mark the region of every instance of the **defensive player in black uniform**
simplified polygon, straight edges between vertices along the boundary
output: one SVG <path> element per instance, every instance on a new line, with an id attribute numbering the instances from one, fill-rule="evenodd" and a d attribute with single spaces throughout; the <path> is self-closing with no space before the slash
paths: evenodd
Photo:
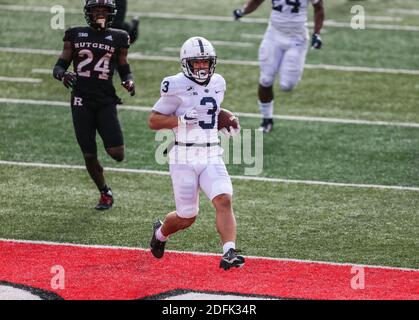
<path id="1" fill-rule="evenodd" d="M 113 204 L 113 195 L 111 190 L 106 184 L 102 168 L 97 157 L 96 130 L 101 137 L 107 153 L 114 159 L 119 162 L 124 159 L 124 146 L 123 135 L 117 115 L 116 105 L 121 102 L 116 93 L 112 81 L 114 71 L 116 66 L 122 81 L 122 86 L 133 96 L 136 92 L 133 78 L 127 58 L 130 41 L 129 35 L 124 31 L 109 28 L 114 18 L 116 9 L 114 0 L 87 0 L 84 9 L 88 27 L 76 27 L 68 29 L 65 33 L 63 50 L 53 70 L 53 76 L 63 83 L 65 87 L 73 89 L 71 95 L 71 106 L 73 123 L 77 140 L 84 156 L 86 167 L 101 194 L 99 202 L 95 208 L 99 210 L 105 210 L 111 208 Z M 67 71 L 72 61 L 74 66 L 74 72 Z"/>
<path id="2" fill-rule="evenodd" d="M 113 28 L 125 30 L 130 36 L 131 44 L 132 44 L 138 39 L 139 35 L 139 19 L 140 18 L 136 17 L 129 22 L 125 21 L 126 14 L 127 8 L 127 0 L 115 0 L 117 10 L 116 15 L 112 24 Z"/>

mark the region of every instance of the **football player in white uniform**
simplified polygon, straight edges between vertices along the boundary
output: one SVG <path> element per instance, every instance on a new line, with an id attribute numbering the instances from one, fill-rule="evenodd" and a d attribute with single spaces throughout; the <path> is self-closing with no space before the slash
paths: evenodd
<path id="1" fill-rule="evenodd" d="M 194 223 L 199 209 L 199 190 L 201 189 L 212 202 L 216 211 L 216 226 L 223 245 L 223 255 L 219 266 L 226 270 L 232 267 L 241 267 L 244 263 L 244 258 L 238 254 L 235 247 L 236 237 L 236 222 L 232 206 L 232 198 L 233 190 L 231 180 L 222 158 L 222 149 L 219 144 L 218 129 L 218 116 L 226 88 L 225 78 L 215 72 L 217 58 L 216 53 L 211 43 L 203 37 L 192 37 L 183 44 L 180 54 L 182 72 L 175 75 L 164 78 L 161 84 L 161 96 L 154 106 L 149 118 L 149 127 L 154 130 L 167 129 L 173 129 L 175 136 L 175 144 L 169 151 L 170 170 L 176 206 L 176 211 L 168 213 L 163 223 L 158 219 L 153 226 L 153 233 L 150 245 L 152 254 L 157 258 L 162 258 L 166 242 L 169 236 L 178 231 L 189 227 Z M 234 135 L 240 132 L 240 126 L 236 129 L 231 127 L 228 135 Z"/>
<path id="2" fill-rule="evenodd" d="M 324 13 L 323 0 L 272 0 L 272 10 L 269 24 L 259 49 L 259 57 L 260 73 L 258 93 L 259 100 L 258 103 L 263 119 L 260 129 L 266 133 L 271 131 L 273 126 L 273 111 L 274 99 L 272 86 L 278 73 L 280 77 L 279 83 L 280 87 L 283 91 L 291 91 L 300 81 L 303 73 L 308 46 L 308 42 L 309 36 L 307 26 L 307 15 L 308 3 L 311 2 L 314 8 L 314 32 L 311 38 L 311 47 L 315 49 L 319 49 L 323 46 L 320 34 L 324 19 Z M 264 0 L 248 0 L 242 9 L 233 10 L 233 14 L 236 20 L 256 10 Z"/>

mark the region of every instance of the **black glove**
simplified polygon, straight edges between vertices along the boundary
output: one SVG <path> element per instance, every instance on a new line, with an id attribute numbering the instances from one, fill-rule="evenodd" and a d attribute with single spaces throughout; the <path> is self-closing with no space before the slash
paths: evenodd
<path id="1" fill-rule="evenodd" d="M 235 20 L 239 20 L 241 18 L 245 15 L 242 9 L 236 9 L 233 11 L 233 15 Z"/>
<path id="2" fill-rule="evenodd" d="M 68 72 L 66 71 L 62 76 L 61 80 L 62 82 L 66 88 L 73 88 L 75 85 L 77 81 L 77 74 L 72 72 Z"/>
<path id="3" fill-rule="evenodd" d="M 131 96 L 134 96 L 135 94 L 135 84 L 133 80 L 128 80 L 121 83 L 121 85 L 129 92 Z"/>
<path id="4" fill-rule="evenodd" d="M 322 45 L 322 41 L 320 35 L 315 33 L 312 36 L 311 47 L 315 49 L 321 49 Z"/>

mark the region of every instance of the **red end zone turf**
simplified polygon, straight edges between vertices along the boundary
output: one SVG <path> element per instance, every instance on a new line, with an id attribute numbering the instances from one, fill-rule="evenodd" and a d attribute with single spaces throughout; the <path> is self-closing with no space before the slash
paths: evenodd
<path id="1" fill-rule="evenodd" d="M 218 268 L 219 256 L 166 252 L 164 257 L 160 260 L 155 259 L 148 250 L 133 250 L 117 248 L 103 248 L 0 241 L 0 284 L 17 284 L 54 293 L 65 299 L 139 299 L 159 295 L 166 292 L 178 290 L 229 293 L 248 295 L 257 295 L 284 298 L 323 299 L 419 299 L 419 270 L 408 270 L 374 267 L 364 267 L 365 277 L 365 289 L 353 289 L 351 283 L 354 276 L 351 265 L 346 265 L 267 259 L 247 258 L 244 268 L 225 271 Z M 58 265 L 63 267 L 65 271 L 64 283 L 65 289 L 52 289 L 51 281 L 55 274 L 51 272 L 51 268 Z"/>

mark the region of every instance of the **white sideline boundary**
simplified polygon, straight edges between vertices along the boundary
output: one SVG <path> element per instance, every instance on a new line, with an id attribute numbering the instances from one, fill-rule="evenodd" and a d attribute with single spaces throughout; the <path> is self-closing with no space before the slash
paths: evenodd
<path id="1" fill-rule="evenodd" d="M 59 242 L 42 241 L 34 240 L 28 240 L 8 239 L 0 238 L 0 242 L 8 242 L 26 244 L 42 245 L 57 246 L 63 246 L 83 248 L 105 249 L 116 250 L 144 251 L 150 251 L 147 249 L 136 247 L 121 246 L 101 245 L 94 245 Z M 246 258 L 267 260 L 276 261 L 303 263 L 323 264 L 327 265 L 338 266 L 356 266 L 368 268 L 391 270 L 405 271 L 410 272 L 419 272 L 419 269 L 398 267 L 385 266 L 375 265 L 357 264 L 353 263 L 343 263 L 322 261 L 299 259 L 275 258 L 271 257 L 253 256 L 247 256 L 246 254 Z M 166 252 L 181 254 L 188 254 L 202 256 L 220 256 L 220 254 L 202 252 L 186 251 L 170 250 L 166 250 Z"/>
<path id="2" fill-rule="evenodd" d="M 367 125 L 390 126 L 414 128 L 419 128 L 419 123 L 395 122 L 363 120 L 317 117 L 301 116 L 279 115 L 273 115 L 274 119 L 289 121 L 323 122 L 329 123 L 342 124 Z M 33 105 L 44 106 L 69 107 L 69 102 L 40 100 L 26 99 L 22 99 L 0 98 L 0 104 L 8 104 L 6 103 L 14 104 Z M 145 106 L 140 106 L 120 105 L 117 109 L 142 112 L 150 112 L 152 108 Z M 253 118 L 261 118 L 261 115 L 257 113 L 252 113 L 234 112 L 238 117 Z"/>
<path id="3" fill-rule="evenodd" d="M 355 188 L 374 189 L 389 190 L 410 191 L 419 192 L 419 187 L 396 186 L 386 185 L 360 184 L 344 183 L 320 181 L 304 180 L 298 180 L 275 178 L 271 178 L 252 176 L 238 176 L 232 175 L 231 178 L 236 180 L 253 181 L 276 183 L 291 184 L 313 185 L 338 187 Z M 0 165 L 4 165 L 28 167 L 39 168 L 62 169 L 68 169 L 85 170 L 85 166 L 77 165 L 55 164 L 26 162 L 8 161 L 0 160 Z M 111 172 L 116 172 L 140 174 L 150 174 L 166 176 L 171 174 L 167 171 L 163 171 L 143 169 L 115 168 L 116 167 L 105 167 L 104 170 Z"/>
<path id="4" fill-rule="evenodd" d="M 305 64 L 306 69 L 315 69 L 335 71 L 350 72 L 395 74 L 414 75 L 419 75 L 419 70 L 385 68 L 351 66 L 325 65 L 326 64 Z M 59 56 L 61 51 L 56 50 L 22 48 L 8 47 L 0 47 L 0 52 L 8 53 L 33 54 Z M 129 53 L 128 57 L 130 60 L 151 61 L 179 62 L 179 58 L 171 56 L 145 55 L 134 51 L 133 53 Z M 230 65 L 252 66 L 259 67 L 259 61 L 234 60 L 219 60 L 219 63 Z M 38 73 L 44 72 L 46 72 L 45 69 L 35 69 Z"/>
<path id="5" fill-rule="evenodd" d="M 208 16 L 198 15 L 178 14 L 158 12 L 133 12 L 129 11 L 126 16 L 134 17 L 135 16 L 147 18 L 172 19 L 185 20 L 210 21 L 215 22 L 249 23 L 268 25 L 269 17 L 259 18 L 245 17 L 240 20 L 240 22 L 234 21 L 233 16 Z M 383 30 L 404 31 L 419 32 L 419 26 L 400 25 L 392 24 L 371 24 L 367 23 L 366 29 Z M 0 10 L 23 12 L 33 12 L 50 13 L 51 7 L 41 6 L 4 5 L 0 5 Z M 325 27 L 346 28 L 351 28 L 351 24 L 346 22 L 339 22 L 332 20 L 325 20 L 324 24 Z M 70 8 L 66 8 L 66 13 L 75 14 L 81 14 L 83 9 Z M 369 17 L 370 21 L 374 19 L 382 18 L 384 17 Z M 315 26 L 312 21 L 307 24 L 311 27 Z M 231 11 L 234 9 L 232 6 Z"/>

